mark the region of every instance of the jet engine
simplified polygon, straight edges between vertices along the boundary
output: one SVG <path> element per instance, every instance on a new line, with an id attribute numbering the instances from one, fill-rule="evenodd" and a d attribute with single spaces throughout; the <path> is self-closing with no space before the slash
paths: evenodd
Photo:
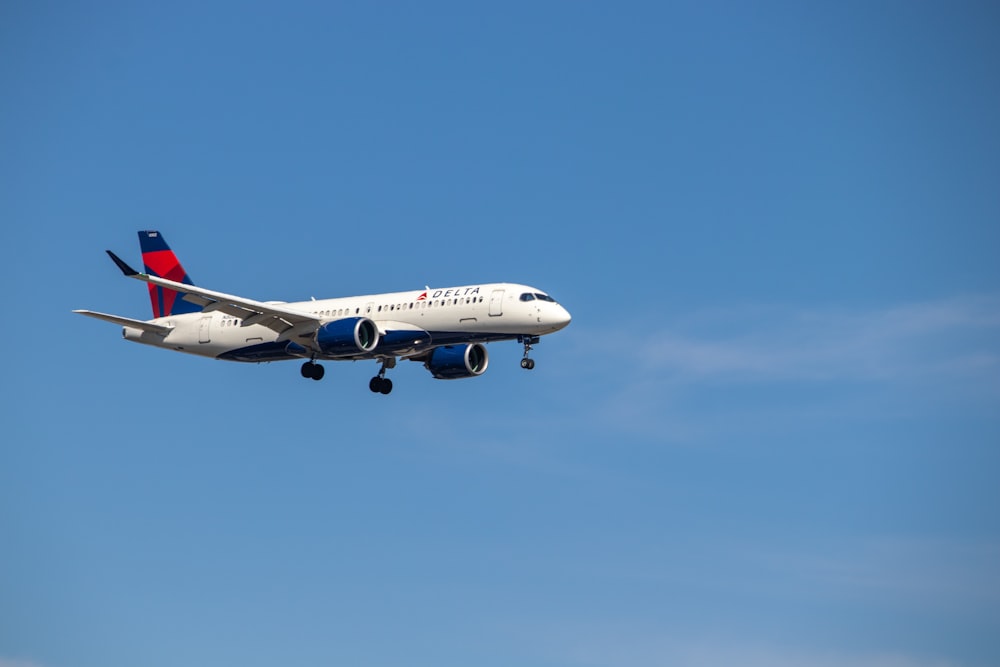
<path id="1" fill-rule="evenodd" d="M 484 345 L 477 343 L 463 345 L 443 346 L 434 349 L 425 362 L 425 367 L 438 379 L 455 379 L 479 376 L 486 371 L 488 364 L 488 352 Z"/>
<path id="2" fill-rule="evenodd" d="M 362 317 L 340 319 L 323 324 L 316 332 L 315 337 L 316 345 L 324 355 L 349 357 L 361 353 L 371 352 L 379 343 L 379 333 L 376 325 L 372 320 Z"/>

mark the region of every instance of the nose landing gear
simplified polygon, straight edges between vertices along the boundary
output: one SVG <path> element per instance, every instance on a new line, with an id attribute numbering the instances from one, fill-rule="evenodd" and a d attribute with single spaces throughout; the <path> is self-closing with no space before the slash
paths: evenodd
<path id="1" fill-rule="evenodd" d="M 524 354 L 520 363 L 522 369 L 531 370 L 535 368 L 535 361 L 529 357 L 529 353 L 533 349 L 533 345 L 538 344 L 540 340 L 540 336 L 519 336 L 517 341 L 522 343 L 524 347 Z"/>

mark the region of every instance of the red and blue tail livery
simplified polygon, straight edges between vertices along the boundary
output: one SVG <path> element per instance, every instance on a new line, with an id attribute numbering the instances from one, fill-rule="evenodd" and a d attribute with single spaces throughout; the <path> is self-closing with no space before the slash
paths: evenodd
<path id="1" fill-rule="evenodd" d="M 138 234 L 145 272 L 150 275 L 188 285 L 194 284 L 174 253 L 158 231 L 139 231 Z M 183 300 L 182 296 L 175 290 L 149 283 L 148 288 L 154 318 L 202 311 L 201 307 L 196 304 Z"/>
<path id="2" fill-rule="evenodd" d="M 536 365 L 529 353 L 542 336 L 559 330 L 570 324 L 570 314 L 545 292 L 523 284 L 492 283 L 388 293 L 295 302 L 261 301 L 195 286 L 160 232 L 142 230 L 138 233 L 145 273 L 140 273 L 108 249 L 107 253 L 125 276 L 147 283 L 154 316 L 152 320 L 141 320 L 83 309 L 74 312 L 122 326 L 125 340 L 216 359 L 243 362 L 265 362 L 296 359 L 302 361 L 301 376 L 319 381 L 326 371 L 317 361 L 373 360 L 381 366 L 368 385 L 373 393 L 389 394 L 393 387 L 385 372 L 396 367 L 399 358 L 419 362 L 437 379 L 455 379 L 481 376 L 488 367 L 487 343 L 514 339 L 525 347 L 520 367 L 530 370 Z"/>

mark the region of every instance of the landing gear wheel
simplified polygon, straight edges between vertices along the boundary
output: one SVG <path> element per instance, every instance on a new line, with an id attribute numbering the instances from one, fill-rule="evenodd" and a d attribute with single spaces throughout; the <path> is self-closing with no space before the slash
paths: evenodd
<path id="1" fill-rule="evenodd" d="M 323 366 L 310 361 L 304 363 L 301 368 L 301 373 L 302 377 L 315 380 L 317 381 L 323 378 L 325 374 L 325 370 Z"/>
<path id="2" fill-rule="evenodd" d="M 528 358 L 523 358 L 520 363 L 520 364 L 523 369 L 530 370 L 534 369 L 535 365 L 535 360 Z"/>
<path id="3" fill-rule="evenodd" d="M 373 393 L 380 393 L 387 396 L 392 390 L 392 381 L 386 378 L 375 376 L 370 380 L 369 387 Z"/>
<path id="4" fill-rule="evenodd" d="M 392 390 L 393 385 L 391 380 L 385 377 L 386 370 L 396 367 L 396 357 L 382 358 L 382 363 L 378 374 L 370 380 L 369 387 L 373 393 L 380 393 L 387 396 Z"/>

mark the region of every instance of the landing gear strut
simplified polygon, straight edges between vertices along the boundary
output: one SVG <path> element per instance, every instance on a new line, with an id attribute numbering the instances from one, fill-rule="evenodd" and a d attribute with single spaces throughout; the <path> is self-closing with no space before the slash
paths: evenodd
<path id="1" fill-rule="evenodd" d="M 520 364 L 523 369 L 530 370 L 534 369 L 535 365 L 535 361 L 529 357 L 529 353 L 533 349 L 533 345 L 538 344 L 541 338 L 537 336 L 519 336 L 518 341 L 524 345 L 524 354 Z"/>
<path id="2" fill-rule="evenodd" d="M 370 380 L 369 387 L 373 393 L 380 393 L 387 396 L 392 390 L 393 384 L 391 380 L 385 377 L 386 370 L 390 368 L 394 368 L 396 364 L 396 360 L 393 356 L 392 358 L 387 358 L 382 361 L 382 365 L 377 375 Z"/>
<path id="3" fill-rule="evenodd" d="M 305 378 L 312 379 L 317 381 L 322 379 L 325 374 L 325 370 L 323 366 L 312 361 L 308 361 L 303 364 L 301 368 L 301 375 Z"/>

